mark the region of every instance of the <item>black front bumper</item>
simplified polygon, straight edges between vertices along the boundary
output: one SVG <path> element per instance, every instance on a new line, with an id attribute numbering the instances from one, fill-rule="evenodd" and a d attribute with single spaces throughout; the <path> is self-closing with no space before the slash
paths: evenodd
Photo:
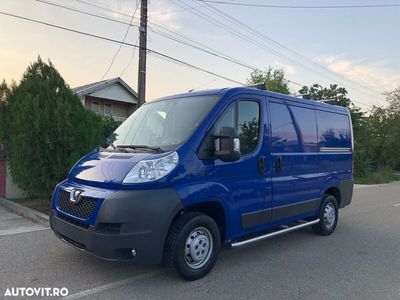
<path id="1" fill-rule="evenodd" d="M 175 191 L 171 189 L 161 190 L 119 191 L 111 194 L 104 200 L 93 225 L 88 225 L 78 222 L 56 210 L 52 210 L 50 217 L 50 224 L 57 237 L 76 248 L 106 260 L 127 260 L 147 264 L 157 264 L 162 262 L 164 245 L 169 226 L 176 214 L 183 208 L 179 197 Z M 136 249 L 136 256 L 132 256 L 132 249 Z"/>

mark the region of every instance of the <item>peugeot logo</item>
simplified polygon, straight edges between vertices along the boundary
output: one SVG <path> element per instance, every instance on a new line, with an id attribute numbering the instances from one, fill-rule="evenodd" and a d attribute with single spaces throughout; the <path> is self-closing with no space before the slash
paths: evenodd
<path id="1" fill-rule="evenodd" d="M 80 202 L 81 198 L 81 195 L 83 191 L 82 190 L 72 189 L 70 193 L 70 195 L 69 199 L 72 203 L 76 204 Z"/>

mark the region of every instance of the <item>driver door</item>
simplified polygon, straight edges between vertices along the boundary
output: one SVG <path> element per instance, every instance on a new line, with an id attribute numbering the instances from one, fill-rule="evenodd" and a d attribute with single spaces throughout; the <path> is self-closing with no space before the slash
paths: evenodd
<path id="1" fill-rule="evenodd" d="M 229 193 L 229 202 L 226 206 L 228 207 L 231 220 L 231 226 L 230 231 L 232 237 L 237 237 L 244 234 L 249 233 L 258 229 L 270 221 L 271 215 L 271 184 L 269 179 L 270 173 L 266 166 L 270 167 L 267 142 L 267 128 L 264 124 L 267 116 L 265 102 L 263 97 L 256 98 L 253 95 L 249 96 L 243 96 L 231 102 L 217 120 L 214 125 L 214 133 L 218 133 L 222 127 L 235 127 L 238 133 L 241 145 L 241 159 L 231 162 L 225 162 L 219 159 L 214 159 L 208 169 L 208 179 L 209 181 L 223 186 Z"/>

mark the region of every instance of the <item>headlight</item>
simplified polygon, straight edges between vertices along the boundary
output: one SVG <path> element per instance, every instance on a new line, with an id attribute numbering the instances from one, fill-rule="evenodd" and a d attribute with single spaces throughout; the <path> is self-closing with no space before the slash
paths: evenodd
<path id="1" fill-rule="evenodd" d="M 127 175 L 123 181 L 123 183 L 140 183 L 152 181 L 157 180 L 165 176 L 171 172 L 177 165 L 179 161 L 178 153 L 174 152 L 158 159 L 150 160 L 143 160 L 136 164 L 132 169 Z"/>

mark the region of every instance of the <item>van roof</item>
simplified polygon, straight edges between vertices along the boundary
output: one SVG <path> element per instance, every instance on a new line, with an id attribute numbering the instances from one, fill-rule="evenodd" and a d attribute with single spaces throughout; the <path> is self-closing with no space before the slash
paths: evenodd
<path id="1" fill-rule="evenodd" d="M 195 96 L 218 95 L 223 96 L 228 94 L 232 96 L 243 93 L 258 95 L 262 95 L 272 97 L 274 97 L 291 102 L 293 104 L 303 104 L 312 106 L 316 108 L 326 109 L 333 110 L 338 112 L 342 112 L 348 113 L 348 109 L 344 107 L 308 99 L 300 98 L 284 94 L 274 92 L 266 90 L 262 90 L 254 88 L 248 87 L 233 87 L 231 88 L 225 88 L 196 91 L 172 95 L 165 97 L 160 98 L 153 100 L 156 101 L 167 100 L 173 98 L 179 98 Z"/>

